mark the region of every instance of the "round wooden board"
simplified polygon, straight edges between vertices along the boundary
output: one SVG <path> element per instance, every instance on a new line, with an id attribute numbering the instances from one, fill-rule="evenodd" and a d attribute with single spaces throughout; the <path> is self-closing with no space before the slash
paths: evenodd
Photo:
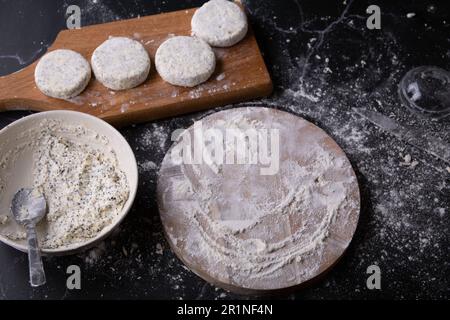
<path id="1" fill-rule="evenodd" d="M 336 263 L 348 246 L 356 229 L 360 207 L 360 198 L 356 176 L 344 152 L 324 131 L 304 119 L 279 110 L 259 107 L 248 107 L 222 111 L 206 117 L 186 130 L 171 147 L 164 159 L 159 173 L 157 190 L 158 204 L 162 221 L 168 242 L 175 253 L 189 269 L 210 283 L 238 293 L 261 294 L 282 290 L 304 284 L 324 273 Z M 228 154 L 226 130 L 231 128 L 245 130 L 252 128 L 269 134 L 277 130 L 279 138 L 279 154 L 270 146 L 270 140 L 266 143 L 277 157 L 272 158 L 272 166 L 279 159 L 278 170 L 263 176 L 261 168 L 269 168 L 269 161 L 252 164 L 232 164 L 182 163 L 174 156 L 181 146 L 188 146 L 192 152 L 195 148 L 194 127 L 199 128 L 199 122 L 204 133 L 210 129 L 216 129 L 224 134 L 224 154 Z M 192 143 L 188 142 L 187 136 L 191 137 Z M 262 141 L 256 150 L 261 150 Z M 211 145 L 203 141 L 202 146 Z"/>

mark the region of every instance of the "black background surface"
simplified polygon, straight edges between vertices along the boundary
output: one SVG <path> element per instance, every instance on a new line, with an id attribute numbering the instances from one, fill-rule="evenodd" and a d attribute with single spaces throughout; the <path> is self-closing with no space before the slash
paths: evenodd
<path id="1" fill-rule="evenodd" d="M 254 105 L 278 108 L 306 118 L 327 131 L 345 150 L 357 173 L 362 194 L 362 209 L 357 231 L 347 252 L 339 263 L 324 279 L 304 290 L 278 297 L 292 299 L 404 299 L 408 298 L 449 299 L 449 241 L 450 177 L 446 164 L 376 128 L 353 112 L 351 108 L 365 108 L 376 110 L 421 133 L 450 141 L 449 120 L 431 121 L 410 113 L 400 104 L 397 94 L 397 85 L 404 73 L 412 67 L 428 64 L 450 69 L 450 22 L 448 1 L 376 1 L 382 12 L 382 30 L 367 30 L 365 9 L 374 2 L 358 1 L 261 1 L 251 0 L 244 3 L 276 88 L 270 98 L 254 101 Z M 0 243 L 0 299 L 144 298 L 167 299 L 228 299 L 240 297 L 211 286 L 184 268 L 181 263 L 171 252 L 163 236 L 155 199 L 157 169 L 152 169 L 145 165 L 150 160 L 159 165 L 170 144 L 170 134 L 174 129 L 188 127 L 193 121 L 216 110 L 122 128 L 122 132 L 134 150 L 140 166 L 140 183 L 135 205 L 118 231 L 104 242 L 101 248 L 75 256 L 48 258 L 44 260 L 48 281 L 46 286 L 36 289 L 28 287 L 27 256 Z M 199 6 L 204 1 L 74 1 L 24 1 L 0 0 L 0 75 L 5 75 L 20 69 L 42 56 L 59 31 L 65 28 L 65 12 L 68 5 L 78 4 L 82 11 L 82 26 Z M 66 268 L 72 264 L 80 265 L 82 272 L 82 290 L 66 290 Z M 382 274 L 382 289 L 371 291 L 366 288 L 367 266 L 379 264 Z M 0 127 L 4 126 L 29 112 L 8 112 L 0 114 Z M 406 153 L 419 163 L 415 168 L 401 164 Z M 224 108 L 249 105 L 244 103 Z M 407 13 L 416 13 L 408 19 Z"/>

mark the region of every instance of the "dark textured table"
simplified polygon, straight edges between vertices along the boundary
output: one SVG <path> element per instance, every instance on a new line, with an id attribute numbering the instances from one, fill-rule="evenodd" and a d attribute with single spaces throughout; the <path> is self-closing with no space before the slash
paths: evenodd
<path id="1" fill-rule="evenodd" d="M 450 70 L 450 7 L 447 1 L 377 1 L 382 13 L 380 30 L 369 30 L 366 26 L 366 8 L 373 3 L 364 1 L 263 1 L 251 0 L 244 3 L 275 85 L 274 93 L 270 98 L 226 107 L 254 105 L 278 108 L 306 118 L 327 131 L 341 146 L 347 154 L 357 173 L 362 194 L 362 207 L 359 224 L 353 241 L 344 257 L 324 279 L 308 288 L 280 298 L 299 299 L 337 299 L 410 298 L 449 299 L 450 266 L 449 251 L 450 169 L 448 164 L 395 138 L 355 114 L 352 108 L 365 108 L 378 111 L 424 135 L 436 136 L 448 142 L 450 138 L 450 118 L 437 121 L 424 119 L 412 114 L 398 101 L 397 86 L 404 73 L 412 67 L 429 64 Z M 208 284 L 186 269 L 170 250 L 164 238 L 155 199 L 157 169 L 170 145 L 170 134 L 174 129 L 187 127 L 194 121 L 215 110 L 127 127 L 120 130 L 134 149 L 139 165 L 140 181 L 138 194 L 133 208 L 120 228 L 99 247 L 80 255 L 44 259 L 49 284 L 41 288 L 31 289 L 28 284 L 27 256 L 0 243 L 0 299 L 144 298 L 173 299 L 226 299 L 239 297 Z M 0 0 L 0 76 L 14 72 L 40 57 L 66 23 L 65 12 L 68 5 L 77 4 L 82 8 L 82 26 L 197 6 L 203 1 L 78 1 L 20 1 Z M 66 290 L 66 268 L 73 264 L 80 265 L 82 274 L 82 290 Z M 381 268 L 381 290 L 370 290 L 366 288 L 367 267 L 374 264 Z M 0 127 L 28 113 L 24 112 L 0 113 Z M 412 160 L 405 164 L 405 156 Z"/>

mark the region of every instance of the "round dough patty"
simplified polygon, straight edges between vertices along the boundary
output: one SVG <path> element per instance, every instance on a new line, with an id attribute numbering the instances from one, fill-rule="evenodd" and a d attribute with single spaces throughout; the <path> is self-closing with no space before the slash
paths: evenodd
<path id="1" fill-rule="evenodd" d="M 237 4 L 226 0 L 211 0 L 206 3 L 195 12 L 191 21 L 192 32 L 195 36 L 199 37 L 213 46 L 220 47 L 226 47 L 231 46 L 243 39 L 247 32 L 248 26 L 246 15 Z"/>
<path id="2" fill-rule="evenodd" d="M 71 98 L 76 96 L 82 92 L 88 84 L 91 77 L 91 69 L 87 60 L 80 54 L 74 51 L 65 49 L 58 49 L 45 54 L 38 63 L 35 70 L 35 82 L 39 90 L 48 96 L 56 98 L 65 99 Z"/>
<path id="3" fill-rule="evenodd" d="M 184 36 L 177 36 L 169 39 L 162 43 L 156 52 L 155 61 L 156 68 L 161 77 L 166 81 L 174 85 L 188 87 L 192 87 L 206 81 L 211 76 L 214 71 L 216 63 L 214 52 L 208 44 L 199 38 Z"/>
<path id="4" fill-rule="evenodd" d="M 149 73 L 151 65 L 151 61 L 145 48 L 140 42 L 124 37 L 115 37 L 107 40 L 94 50 L 91 61 L 93 71 L 96 77 L 104 86 L 113 90 L 121 90 L 133 88 L 145 81 Z"/>

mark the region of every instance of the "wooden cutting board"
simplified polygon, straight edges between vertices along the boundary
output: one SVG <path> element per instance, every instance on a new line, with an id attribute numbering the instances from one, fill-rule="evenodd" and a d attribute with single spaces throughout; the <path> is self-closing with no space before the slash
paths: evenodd
<path id="1" fill-rule="evenodd" d="M 194 88 L 177 87 L 164 82 L 157 73 L 154 64 L 154 57 L 157 49 L 163 41 L 174 35 L 190 35 L 191 29 L 190 24 L 191 18 L 196 8 L 85 27 L 80 29 L 61 31 L 48 51 L 59 49 L 71 49 L 81 53 L 89 62 L 94 49 L 111 36 L 125 36 L 141 41 L 148 51 L 152 61 L 152 67 L 148 78 L 145 83 L 133 89 L 121 91 L 112 91 L 104 87 L 93 77 L 85 91 L 79 96 L 69 100 L 61 100 L 47 97 L 38 90 L 34 81 L 34 72 L 37 61 L 18 72 L 0 78 L 0 111 L 21 109 L 43 111 L 62 109 L 79 111 L 95 115 L 117 126 L 146 121 L 200 110 L 269 95 L 272 90 L 272 83 L 251 28 L 242 41 L 230 48 L 214 48 L 217 58 L 217 66 L 215 72 L 208 81 Z"/>
<path id="2" fill-rule="evenodd" d="M 158 205 L 163 226 L 170 247 L 190 270 L 213 284 L 238 293 L 251 294 L 265 294 L 304 286 L 322 276 L 335 265 L 348 247 L 357 226 L 360 207 L 360 199 L 357 179 L 350 163 L 342 149 L 322 130 L 306 120 L 283 111 L 259 107 L 229 109 L 209 115 L 190 127 L 172 146 L 166 154 L 158 174 L 157 195 Z M 201 159 L 194 162 L 180 161 L 177 156 L 181 150 L 195 152 L 196 146 L 202 144 L 201 131 L 194 132 L 199 127 L 207 137 L 213 136 L 211 130 L 226 132 L 228 128 L 247 130 L 279 130 L 279 140 L 279 165 L 268 175 L 262 175 L 260 169 L 269 165 L 259 162 L 255 164 L 224 162 L 217 161 L 215 166 Z M 230 141 L 219 137 L 212 143 L 204 142 L 205 146 L 231 146 Z M 229 154 L 226 148 L 221 152 L 211 151 L 209 155 Z M 258 147 L 252 150 L 262 150 L 264 144 L 258 143 Z"/>

